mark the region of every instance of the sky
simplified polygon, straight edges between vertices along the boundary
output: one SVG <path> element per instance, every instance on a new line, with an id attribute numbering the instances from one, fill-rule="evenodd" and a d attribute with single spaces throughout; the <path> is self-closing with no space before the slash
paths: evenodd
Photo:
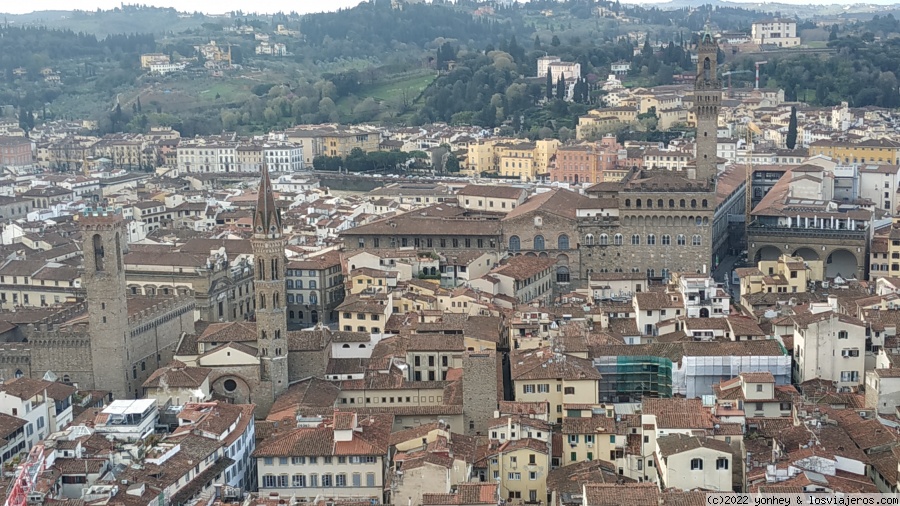
<path id="1" fill-rule="evenodd" d="M 22 14 L 36 11 L 57 10 L 95 10 L 99 8 L 106 10 L 118 7 L 122 4 L 141 4 L 162 7 L 173 7 L 180 11 L 201 11 L 206 13 L 215 14 L 237 10 L 256 11 L 263 13 L 295 11 L 301 13 L 331 11 L 357 5 L 362 0 L 266 0 L 259 2 L 248 0 L 124 0 L 65 0 L 48 0 L 10 1 L 2 0 L 0 4 L 0 12 L 12 14 Z"/>

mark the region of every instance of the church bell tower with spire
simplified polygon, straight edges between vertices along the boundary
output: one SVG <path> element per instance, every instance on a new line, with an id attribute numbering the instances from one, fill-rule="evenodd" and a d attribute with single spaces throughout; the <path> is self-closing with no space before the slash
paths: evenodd
<path id="1" fill-rule="evenodd" d="M 253 218 L 253 235 L 251 242 L 255 262 L 254 281 L 258 355 L 260 362 L 260 373 L 259 391 L 251 394 L 251 401 L 258 407 L 258 414 L 267 414 L 277 396 L 288 388 L 288 345 L 285 306 L 286 297 L 285 266 L 286 260 L 285 253 L 286 239 L 283 235 L 282 222 L 279 210 L 276 206 L 267 167 L 263 165 L 257 203 Z"/>
<path id="2" fill-rule="evenodd" d="M 717 141 L 718 119 L 722 96 L 722 84 L 717 75 L 717 65 L 718 45 L 707 27 L 701 35 L 697 49 L 698 57 L 698 63 L 694 94 L 694 110 L 697 124 L 696 135 L 696 180 L 708 182 L 710 186 L 710 191 L 715 191 L 715 178 L 717 174 Z"/>

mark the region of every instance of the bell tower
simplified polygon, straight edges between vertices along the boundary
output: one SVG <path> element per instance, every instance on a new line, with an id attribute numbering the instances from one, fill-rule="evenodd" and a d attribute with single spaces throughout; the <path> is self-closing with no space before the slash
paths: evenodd
<path id="1" fill-rule="evenodd" d="M 132 361 L 129 356 L 132 346 L 129 334 L 125 273 L 123 257 L 127 249 L 127 231 L 121 209 L 88 208 L 77 218 L 83 237 L 84 270 L 83 283 L 86 290 L 94 387 L 110 390 L 115 398 L 121 399 L 134 398 L 139 383 L 130 375 Z"/>
<path id="2" fill-rule="evenodd" d="M 718 118 L 722 95 L 722 85 L 717 75 L 717 62 L 718 46 L 708 27 L 701 35 L 697 49 L 698 57 L 698 63 L 694 94 L 694 110 L 697 124 L 696 135 L 696 179 L 708 182 L 711 191 L 715 192 L 715 178 L 717 174 L 717 138 Z"/>
<path id="3" fill-rule="evenodd" d="M 251 242 L 255 264 L 255 275 L 254 284 L 256 301 L 257 343 L 260 366 L 259 374 L 260 384 L 259 391 L 252 394 L 251 399 L 263 416 L 270 410 L 275 398 L 288 388 L 288 345 L 285 308 L 286 298 L 285 265 L 286 261 L 285 252 L 286 240 L 283 235 L 281 215 L 276 206 L 267 167 L 263 165 L 257 203 L 253 219 L 253 235 Z"/>

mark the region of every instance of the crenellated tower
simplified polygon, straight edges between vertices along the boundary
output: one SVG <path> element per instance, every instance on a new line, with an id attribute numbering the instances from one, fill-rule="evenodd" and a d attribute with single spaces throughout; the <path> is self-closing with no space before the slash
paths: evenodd
<path id="1" fill-rule="evenodd" d="M 259 414 L 267 415 L 275 398 L 288 388 L 288 346 L 285 308 L 286 298 L 285 266 L 286 262 L 285 252 L 286 240 L 283 234 L 280 212 L 276 206 L 267 167 L 263 166 L 257 204 L 253 218 L 253 236 L 251 240 L 255 263 L 255 275 L 254 284 L 256 300 L 257 343 L 260 362 L 260 389 L 251 396 L 252 402 L 258 406 Z"/>
<path id="2" fill-rule="evenodd" d="M 698 57 L 698 63 L 694 94 L 694 110 L 697 124 L 696 135 L 696 179 L 708 182 L 711 186 L 710 190 L 715 192 L 715 178 L 717 174 L 717 140 L 718 118 L 722 95 L 722 84 L 717 75 L 717 63 L 718 45 L 708 28 L 701 35 L 697 49 Z"/>
<path id="3" fill-rule="evenodd" d="M 88 208 L 77 218 L 83 238 L 84 269 L 83 282 L 86 292 L 94 386 L 111 391 L 114 397 L 119 399 L 136 397 L 141 384 L 131 375 L 132 361 L 130 355 L 133 347 L 130 336 L 126 292 L 126 282 L 123 258 L 127 250 L 127 230 L 121 209 Z"/>

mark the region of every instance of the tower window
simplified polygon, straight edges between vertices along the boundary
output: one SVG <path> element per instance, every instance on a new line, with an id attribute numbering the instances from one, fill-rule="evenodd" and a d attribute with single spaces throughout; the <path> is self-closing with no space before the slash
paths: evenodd
<path id="1" fill-rule="evenodd" d="M 104 249 L 101 236 L 99 234 L 95 234 L 92 239 L 94 255 L 95 267 L 95 271 L 104 271 Z"/>

